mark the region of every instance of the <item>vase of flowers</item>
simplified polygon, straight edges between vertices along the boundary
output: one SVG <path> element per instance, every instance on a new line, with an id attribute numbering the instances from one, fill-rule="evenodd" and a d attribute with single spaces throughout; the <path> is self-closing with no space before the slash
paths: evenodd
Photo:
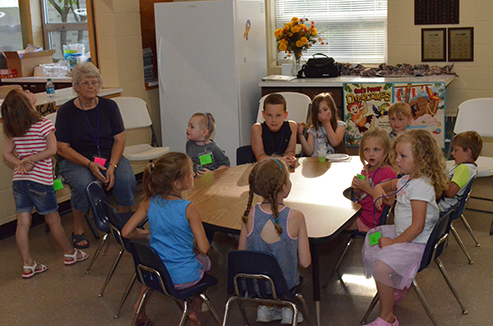
<path id="1" fill-rule="evenodd" d="M 295 76 L 300 69 L 300 61 L 303 51 L 305 51 L 318 41 L 323 45 L 322 39 L 317 37 L 318 33 L 314 23 L 305 18 L 300 19 L 294 16 L 291 21 L 285 24 L 284 28 L 278 28 L 274 33 L 277 43 L 277 52 L 283 51 L 287 54 L 285 58 L 293 57 L 293 67 L 290 73 Z M 310 25 L 310 28 L 306 25 Z"/>

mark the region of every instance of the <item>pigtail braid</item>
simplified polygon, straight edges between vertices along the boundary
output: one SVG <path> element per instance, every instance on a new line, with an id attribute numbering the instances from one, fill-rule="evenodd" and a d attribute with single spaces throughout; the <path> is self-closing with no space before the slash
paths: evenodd
<path id="1" fill-rule="evenodd" d="M 242 222 L 245 223 L 247 222 L 248 216 L 250 212 L 253 199 L 254 193 L 252 189 L 250 189 L 249 193 L 248 204 L 247 202 L 247 207 L 241 219 L 242 219 Z"/>
<path id="2" fill-rule="evenodd" d="M 279 213 L 277 205 L 277 189 L 270 197 L 269 199 L 271 204 L 271 209 L 273 213 L 273 216 L 275 224 L 275 228 L 279 236 L 282 234 L 283 230 L 278 221 Z"/>

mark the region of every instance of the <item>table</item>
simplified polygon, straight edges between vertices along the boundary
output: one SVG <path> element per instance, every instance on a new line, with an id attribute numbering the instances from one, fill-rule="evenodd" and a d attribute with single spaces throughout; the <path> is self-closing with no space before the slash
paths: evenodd
<path id="1" fill-rule="evenodd" d="M 292 183 L 292 188 L 291 192 L 284 202 L 289 207 L 302 211 L 305 216 L 312 257 L 313 295 L 316 306 L 317 320 L 317 325 L 320 325 L 320 291 L 319 268 L 319 245 L 332 240 L 356 218 L 360 210 L 360 205 L 352 202 L 343 196 L 343 190 L 350 186 L 353 176 L 361 171 L 362 164 L 358 156 L 351 156 L 348 161 L 340 162 L 328 162 L 320 163 L 316 157 L 298 159 L 298 165 L 290 176 Z M 184 198 L 192 201 L 198 206 L 206 229 L 239 234 L 241 227 L 241 218 L 246 207 L 249 192 L 248 177 L 253 165 L 247 164 L 214 171 L 195 179 L 195 185 L 194 189 L 185 193 Z M 255 196 L 253 204 L 260 202 L 261 197 Z"/>

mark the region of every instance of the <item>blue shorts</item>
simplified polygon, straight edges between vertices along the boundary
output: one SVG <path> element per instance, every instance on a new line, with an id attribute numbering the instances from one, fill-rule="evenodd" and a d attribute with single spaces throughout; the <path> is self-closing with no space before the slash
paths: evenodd
<path id="1" fill-rule="evenodd" d="M 44 215 L 58 211 L 58 204 L 53 186 L 44 185 L 33 181 L 21 180 L 13 181 L 13 193 L 16 206 L 16 213 L 31 213 L 34 207 L 39 214 Z"/>
<path id="2" fill-rule="evenodd" d="M 87 185 L 93 181 L 98 180 L 87 167 L 75 164 L 65 159 L 59 160 L 60 173 L 63 177 L 71 189 L 71 208 L 81 212 L 85 212 L 89 210 L 89 204 L 86 192 Z M 117 205 L 129 207 L 134 205 L 136 182 L 135 176 L 128 160 L 122 156 L 115 171 L 115 181 L 112 192 L 115 197 Z M 109 162 L 108 159 L 104 167 L 108 168 Z M 105 170 L 101 173 L 105 176 Z"/>

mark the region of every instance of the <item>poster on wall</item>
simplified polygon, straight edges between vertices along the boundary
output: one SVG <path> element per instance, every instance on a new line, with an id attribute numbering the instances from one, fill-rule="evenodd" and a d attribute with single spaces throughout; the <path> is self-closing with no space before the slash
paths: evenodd
<path id="1" fill-rule="evenodd" d="M 394 102 L 399 101 L 409 103 L 412 113 L 412 120 L 407 129 L 425 129 L 431 132 L 437 141 L 440 147 L 444 148 L 445 140 L 445 83 L 441 82 L 431 83 L 422 82 L 424 83 L 394 83 Z"/>
<path id="2" fill-rule="evenodd" d="M 345 141 L 346 145 L 353 146 L 358 146 L 365 131 L 376 127 L 391 131 L 388 119 L 388 108 L 392 103 L 392 98 L 393 94 L 392 87 L 392 83 L 346 83 L 343 85 L 344 91 L 344 117 L 347 125 L 346 130 Z"/>
<path id="3" fill-rule="evenodd" d="M 431 83 L 433 82 L 411 83 L 401 82 L 403 83 L 347 83 L 343 84 L 344 94 L 344 116 L 346 124 L 345 144 L 349 146 L 358 146 L 364 133 L 368 130 L 374 128 L 381 128 L 391 133 L 391 129 L 388 117 L 388 109 L 392 103 L 399 101 L 409 103 L 412 113 L 412 119 L 406 129 L 424 129 L 430 131 L 438 142 L 439 146 L 444 148 L 445 140 L 445 83 L 441 82 Z"/>

